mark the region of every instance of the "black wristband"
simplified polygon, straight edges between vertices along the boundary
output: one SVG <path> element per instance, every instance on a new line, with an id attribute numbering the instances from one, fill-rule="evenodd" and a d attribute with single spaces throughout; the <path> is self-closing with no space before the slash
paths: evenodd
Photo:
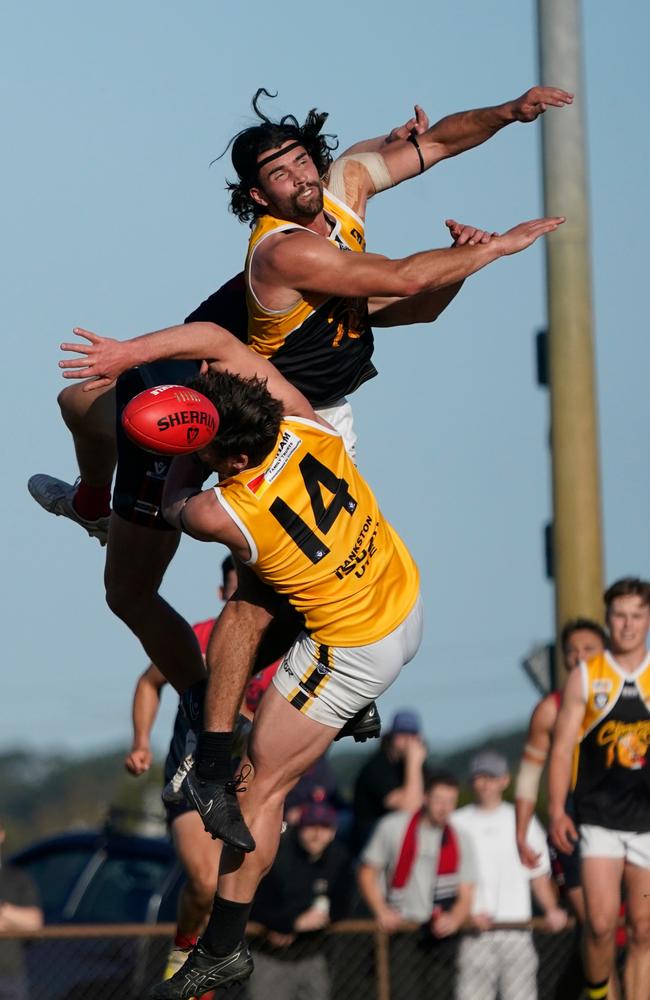
<path id="1" fill-rule="evenodd" d="M 424 160 L 415 130 L 412 130 L 409 135 L 407 139 L 413 145 L 416 150 L 418 157 L 420 165 L 420 174 L 425 171 L 425 165 Z"/>

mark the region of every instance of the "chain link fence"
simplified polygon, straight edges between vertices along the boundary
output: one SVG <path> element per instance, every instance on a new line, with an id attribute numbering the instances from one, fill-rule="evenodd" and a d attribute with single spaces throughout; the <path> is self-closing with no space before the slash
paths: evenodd
<path id="1" fill-rule="evenodd" d="M 288 945 L 273 948 L 261 927 L 251 926 L 250 941 L 256 967 L 250 982 L 228 991 L 228 1000 L 297 1000 L 304 995 L 314 1000 L 453 1000 L 457 993 L 465 941 L 481 939 L 491 956 L 505 947 L 509 979 L 522 1000 L 533 1000 L 527 966 L 518 967 L 517 957 L 523 951 L 509 943 L 526 940 L 533 944 L 539 1000 L 570 1000 L 581 995 L 579 965 L 576 978 L 577 935 L 573 928 L 558 934 L 547 934 L 538 920 L 525 927 L 510 925 L 484 935 L 472 934 L 438 942 L 418 928 L 387 936 L 371 920 L 351 920 L 335 924 L 315 935 L 299 935 Z M 174 929 L 172 925 L 143 926 L 139 925 L 51 926 L 27 936 L 0 934 L 0 998 L 10 1000 L 142 1000 L 150 986 L 162 978 Z M 486 988 L 487 965 L 481 965 L 481 991 Z"/>

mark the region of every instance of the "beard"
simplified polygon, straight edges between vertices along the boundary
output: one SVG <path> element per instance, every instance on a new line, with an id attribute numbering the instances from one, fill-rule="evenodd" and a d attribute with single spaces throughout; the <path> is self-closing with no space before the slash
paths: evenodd
<path id="1" fill-rule="evenodd" d="M 289 199 L 289 207 L 292 216 L 304 217 L 308 217 L 312 218 L 320 213 L 323 209 L 323 187 L 322 182 L 318 181 L 306 185 Z"/>

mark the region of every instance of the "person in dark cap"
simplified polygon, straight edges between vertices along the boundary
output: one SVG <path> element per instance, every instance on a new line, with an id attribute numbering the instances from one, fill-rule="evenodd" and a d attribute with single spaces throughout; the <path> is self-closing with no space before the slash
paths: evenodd
<path id="1" fill-rule="evenodd" d="M 279 850 L 271 870 L 259 887 L 251 915 L 252 920 L 263 924 L 265 932 L 262 938 L 252 945 L 255 956 L 255 969 L 247 985 L 251 1000 L 297 1000 L 308 995 L 311 1000 L 329 1000 L 330 983 L 326 959 L 323 953 L 323 930 L 330 922 L 344 918 L 349 913 L 350 897 L 354 880 L 351 860 L 346 848 L 335 839 L 338 821 L 336 810 L 325 801 L 305 805 L 296 828 L 289 828 L 282 837 Z"/>
<path id="2" fill-rule="evenodd" d="M 354 792 L 352 845 L 355 853 L 359 852 L 363 847 L 377 821 L 388 812 L 398 810 L 412 813 L 420 809 L 423 800 L 427 749 L 421 735 L 421 725 L 419 715 L 412 709 L 401 709 L 395 713 L 388 732 L 382 740 L 379 750 L 369 758 L 357 776 Z"/>

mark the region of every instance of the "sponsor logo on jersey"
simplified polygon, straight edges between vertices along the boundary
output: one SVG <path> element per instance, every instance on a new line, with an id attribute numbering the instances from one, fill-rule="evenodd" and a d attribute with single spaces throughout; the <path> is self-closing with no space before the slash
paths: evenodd
<path id="1" fill-rule="evenodd" d="M 609 679 L 595 679 L 592 684 L 594 692 L 610 692 L 612 689 L 612 681 Z"/>
<path id="2" fill-rule="evenodd" d="M 347 576 L 352 573 L 359 578 L 365 573 L 370 561 L 376 552 L 376 538 L 380 524 L 376 521 L 371 535 L 370 532 L 373 527 L 373 519 L 368 515 L 365 520 L 355 544 L 347 557 L 334 571 L 338 579 L 342 580 Z"/>
<path id="3" fill-rule="evenodd" d="M 600 709 L 605 707 L 609 700 L 609 695 L 605 692 L 597 692 L 594 697 L 594 702 L 596 707 Z"/>
<path id="4" fill-rule="evenodd" d="M 258 498 L 262 497 L 270 485 L 280 474 L 295 451 L 302 443 L 302 439 L 290 430 L 284 430 L 274 457 L 267 469 L 246 483 L 247 488 Z"/>
<path id="5" fill-rule="evenodd" d="M 621 766 L 630 770 L 639 770 L 646 765 L 648 747 L 650 743 L 650 720 L 645 720 L 632 723 L 626 723 L 614 720 L 610 720 L 602 725 L 598 733 L 597 741 L 600 746 L 607 747 L 606 762 L 606 767 L 610 768 L 616 762 Z"/>

